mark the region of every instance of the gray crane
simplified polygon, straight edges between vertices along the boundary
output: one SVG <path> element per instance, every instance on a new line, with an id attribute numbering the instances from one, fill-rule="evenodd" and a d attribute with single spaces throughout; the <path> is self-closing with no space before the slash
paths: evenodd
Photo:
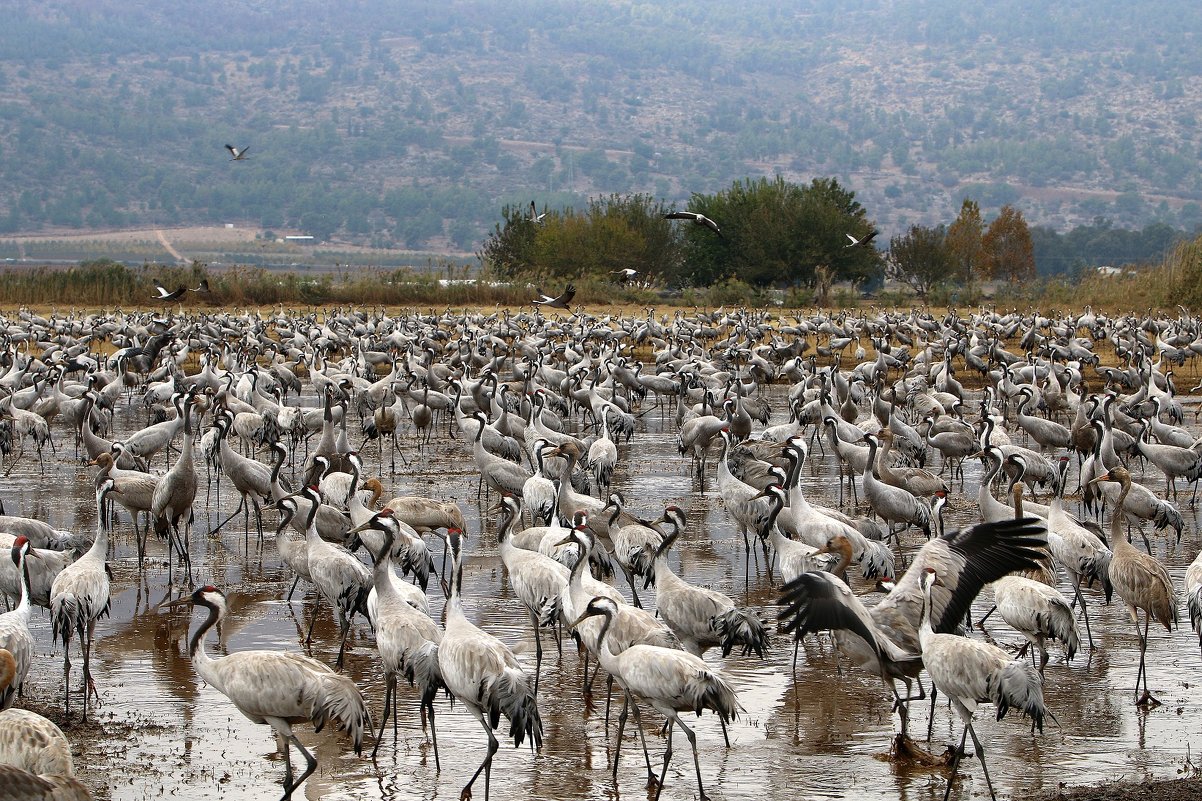
<path id="1" fill-rule="evenodd" d="M 1127 470 L 1118 466 L 1094 480 L 1118 483 L 1121 488 L 1116 507 L 1111 517 L 1110 532 L 1113 554 L 1109 568 L 1109 576 L 1119 597 L 1123 599 L 1140 640 L 1140 661 L 1135 690 L 1139 692 L 1141 678 L 1143 683 L 1142 694 L 1136 697 L 1136 706 L 1157 706 L 1161 703 L 1148 691 L 1145 659 L 1149 624 L 1154 619 L 1170 631 L 1177 620 L 1177 601 L 1171 577 L 1163 565 L 1152 556 L 1136 549 L 1123 533 L 1118 513 L 1131 487 L 1131 479 Z M 1144 611 L 1144 625 L 1141 633 L 1138 620 L 1138 610 Z"/>
<path id="2" fill-rule="evenodd" d="M 108 614 L 110 601 L 110 584 L 106 564 L 109 537 L 104 521 L 103 509 L 106 496 L 113 486 L 112 479 L 106 479 L 96 490 L 97 530 L 93 545 L 78 560 L 66 566 L 53 582 L 50 597 L 51 629 L 55 637 L 63 642 L 64 654 L 65 711 L 69 716 L 70 640 L 78 632 L 83 657 L 84 697 L 82 718 L 86 720 L 88 702 L 95 689 L 90 670 L 90 657 L 95 625 L 99 618 Z"/>
<path id="3" fill-rule="evenodd" d="M 638 700 L 643 699 L 667 718 L 667 743 L 662 770 L 658 778 L 655 799 L 660 797 L 672 755 L 672 731 L 677 725 L 684 731 L 692 748 L 700 797 L 706 800 L 695 733 L 678 715 L 683 711 L 700 713 L 704 710 L 713 711 L 724 725 L 735 718 L 740 710 L 736 694 L 723 677 L 696 655 L 680 650 L 647 644 L 633 644 L 616 653 L 609 646 L 607 638 L 618 610 L 614 599 L 598 596 L 591 600 L 572 625 L 577 626 L 583 621 L 596 616 L 604 618 L 599 635 L 601 664 L 621 685 L 633 710 L 635 723 L 642 732 Z"/>
<path id="4" fill-rule="evenodd" d="M 1044 703 L 1040 674 L 1022 660 L 1014 660 L 997 645 L 948 633 L 937 633 L 932 619 L 934 607 L 931 590 L 942 583 L 934 567 L 923 569 L 921 578 L 922 602 L 921 621 L 918 634 L 924 665 L 936 689 L 948 696 L 964 727 L 961 742 L 953 754 L 943 801 L 948 801 L 966 739 L 971 736 L 992 798 L 996 798 L 986 764 L 983 747 L 971 722 L 979 702 L 993 702 L 997 707 L 999 721 L 1011 707 L 1032 718 L 1036 727 L 1042 732 L 1044 718 L 1050 715 Z"/>
<path id="5" fill-rule="evenodd" d="M 196 589 L 191 595 L 163 604 L 168 607 L 190 604 L 207 608 L 208 616 L 189 641 L 189 651 L 194 670 L 205 683 L 224 695 L 252 722 L 269 725 L 284 742 L 286 767 L 283 799 L 290 799 L 295 790 L 316 768 L 317 760 L 305 747 L 293 731 L 293 725 L 311 721 L 318 732 L 329 722 L 347 730 L 357 754 L 361 752 L 363 734 L 372 725 L 363 695 L 351 679 L 336 673 L 323 663 L 300 654 L 266 650 L 239 651 L 224 657 L 212 658 L 206 652 L 204 641 L 209 630 L 227 615 L 226 595 L 210 584 Z M 290 748 L 295 747 L 306 761 L 306 770 L 293 781 Z"/>
<path id="6" fill-rule="evenodd" d="M 375 599 L 372 618 L 377 646 L 385 672 L 386 688 L 384 710 L 372 755 L 374 760 L 390 715 L 394 724 L 394 741 L 396 736 L 396 722 L 399 704 L 396 695 L 397 676 L 402 675 L 419 690 L 423 725 L 428 719 L 433 745 L 436 769 L 440 769 L 433 701 L 439 690 L 445 689 L 438 660 L 438 648 L 443 636 L 442 630 L 435 621 L 412 606 L 409 601 L 398 593 L 392 579 L 391 550 L 403 524 L 398 520 L 390 509 L 385 509 L 349 532 L 353 537 L 370 530 L 381 535 L 380 548 L 374 553 L 373 584 Z"/>
<path id="7" fill-rule="evenodd" d="M 438 662 L 445 686 L 481 725 L 489 738 L 486 756 L 459 795 L 465 801 L 472 797 L 472 786 L 483 772 L 485 781 L 485 801 L 488 799 L 492 761 L 499 746 L 494 730 L 502 715 L 508 720 L 515 747 L 530 739 L 534 748 L 541 748 L 543 728 L 535 694 L 527 676 L 508 647 L 498 639 L 480 629 L 466 618 L 461 600 L 462 572 L 461 531 L 452 527 L 445 538 L 451 561 L 445 631 L 438 649 Z"/>

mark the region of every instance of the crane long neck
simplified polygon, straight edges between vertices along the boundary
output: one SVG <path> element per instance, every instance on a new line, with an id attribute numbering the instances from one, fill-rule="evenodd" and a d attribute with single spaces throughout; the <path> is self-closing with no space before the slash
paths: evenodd
<path id="1" fill-rule="evenodd" d="M 842 577 L 851 565 L 853 558 L 853 553 L 851 545 L 849 541 L 845 541 L 839 543 L 838 547 L 839 563 L 831 570 L 832 575 L 838 576 Z"/>
<path id="2" fill-rule="evenodd" d="M 205 650 L 204 645 L 204 639 L 210 629 L 219 622 L 221 615 L 216 605 L 204 603 L 208 610 L 208 615 L 205 620 L 192 636 L 189 645 L 189 655 L 194 663 L 204 664 L 212 661 Z"/>
<path id="3" fill-rule="evenodd" d="M 1131 484 L 1129 479 L 1126 479 L 1121 482 L 1121 488 L 1111 519 L 1110 530 L 1112 547 L 1118 547 L 1119 543 L 1127 543 L 1127 539 L 1123 536 L 1122 532 L 1121 517 L 1123 512 L 1125 501 L 1130 490 Z"/>

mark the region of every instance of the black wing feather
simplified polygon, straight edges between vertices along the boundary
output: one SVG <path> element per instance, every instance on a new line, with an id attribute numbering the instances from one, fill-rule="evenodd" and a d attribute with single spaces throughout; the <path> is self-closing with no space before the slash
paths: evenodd
<path id="1" fill-rule="evenodd" d="M 952 586 L 947 577 L 940 576 L 947 586 L 947 597 L 941 609 L 935 608 L 932 623 L 934 630 L 941 633 L 951 632 L 962 622 L 973 601 L 985 585 L 1014 572 L 1038 569 L 1047 544 L 1046 531 L 1043 524 L 1034 517 L 990 523 L 984 523 L 947 533 L 941 539 L 949 549 L 963 558 L 963 567 Z"/>

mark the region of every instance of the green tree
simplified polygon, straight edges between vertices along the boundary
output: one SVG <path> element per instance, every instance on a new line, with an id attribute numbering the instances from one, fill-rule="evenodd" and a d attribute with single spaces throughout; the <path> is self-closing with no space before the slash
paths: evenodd
<path id="1" fill-rule="evenodd" d="M 484 266 L 495 274 L 502 277 L 512 277 L 533 271 L 535 266 L 534 250 L 538 223 L 530 218 L 529 207 L 507 203 L 502 209 L 502 222 L 496 224 L 493 232 L 485 240 L 477 256 Z"/>
<path id="2" fill-rule="evenodd" d="M 886 263 L 886 275 L 909 286 L 921 297 L 925 298 L 928 292 L 937 285 L 953 278 L 953 259 L 947 240 L 947 235 L 943 226 L 933 227 L 913 225 L 906 234 L 892 238 Z"/>
<path id="3" fill-rule="evenodd" d="M 1010 205 L 1001 207 L 998 217 L 992 221 L 982 240 L 985 256 L 986 271 L 990 278 L 1014 281 L 1033 279 L 1036 275 L 1033 246 L 1029 228 L 1021 212 Z"/>
<path id="4" fill-rule="evenodd" d="M 864 281 L 879 275 L 883 264 L 879 253 L 871 247 L 848 247 L 847 233 L 861 238 L 873 230 L 862 207 L 854 198 L 854 193 L 840 187 L 835 179 L 817 179 L 803 188 L 778 176 L 774 179 L 763 178 L 738 180 L 728 189 L 713 195 L 694 194 L 687 207 L 714 220 L 722 230 L 721 237 L 705 227 L 683 223 L 684 255 L 676 282 L 707 285 L 733 276 L 754 285 L 814 285 L 816 266 L 825 265 L 836 280 Z"/>
<path id="5" fill-rule="evenodd" d="M 979 206 L 975 200 L 964 199 L 958 216 L 948 227 L 946 233 L 946 245 L 949 252 L 951 270 L 957 280 L 970 284 L 982 273 L 985 255 L 982 240 L 984 229 Z"/>
<path id="6" fill-rule="evenodd" d="M 568 278 L 591 275 L 603 278 L 620 269 L 633 268 L 646 277 L 674 275 L 680 249 L 679 235 L 664 215 L 668 208 L 645 193 L 594 199 L 582 214 L 571 209 L 549 213 L 539 221 L 531 219 L 529 208 L 506 206 L 502 212 L 505 219 L 486 240 L 478 256 L 485 266 L 501 276 L 536 275 Z"/>

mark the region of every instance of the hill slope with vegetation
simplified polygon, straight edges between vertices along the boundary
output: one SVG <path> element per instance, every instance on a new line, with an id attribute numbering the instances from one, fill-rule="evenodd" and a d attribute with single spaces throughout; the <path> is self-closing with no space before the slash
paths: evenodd
<path id="1" fill-rule="evenodd" d="M 372 0 L 335 4 L 307 0 L 215 0 L 202 7 L 145 0 L 14 0 L 0 26 L 0 234 L 55 229 L 237 222 L 374 246 L 466 252 L 476 250 L 506 203 L 566 207 L 604 193 L 644 193 L 682 208 L 693 192 L 714 193 L 746 177 L 779 175 L 804 186 L 814 177 L 835 176 L 889 235 L 954 218 L 963 197 L 975 198 L 988 215 L 1007 202 L 1021 207 L 1030 223 L 1064 230 L 1103 217 L 1122 227 L 1142 227 L 1154 221 L 1191 230 L 1202 221 L 1202 130 L 1196 125 L 1202 102 L 1202 5 L 1112 0 L 1055 4 L 1010 0 L 980 7 L 940 0 L 821 0 L 783 5 L 766 0 L 738 4 L 460 0 L 437 4 Z M 251 148 L 246 161 L 230 163 L 224 144 Z"/>

